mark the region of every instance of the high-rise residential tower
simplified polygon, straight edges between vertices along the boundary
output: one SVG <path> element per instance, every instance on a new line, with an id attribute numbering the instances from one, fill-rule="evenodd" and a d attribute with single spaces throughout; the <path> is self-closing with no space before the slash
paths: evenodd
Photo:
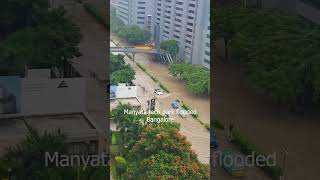
<path id="1" fill-rule="evenodd" d="M 134 25 L 138 25 L 155 35 L 154 41 L 175 40 L 179 45 L 179 58 L 194 64 L 200 64 L 208 68 L 210 67 L 210 0 L 118 0 L 117 4 L 117 15 L 125 24 Z"/>
<path id="2" fill-rule="evenodd" d="M 202 64 L 209 68 L 210 56 L 210 38 L 206 38 L 210 36 L 208 29 L 209 24 L 210 20 L 210 0 L 157 0 L 156 11 L 156 24 L 159 24 L 160 30 L 160 41 L 166 40 L 173 39 L 178 42 L 179 46 L 179 58 L 184 59 L 194 64 Z"/>

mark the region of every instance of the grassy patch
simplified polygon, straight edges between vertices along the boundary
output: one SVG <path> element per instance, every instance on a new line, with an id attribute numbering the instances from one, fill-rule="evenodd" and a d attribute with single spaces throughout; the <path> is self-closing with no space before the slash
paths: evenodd
<path id="1" fill-rule="evenodd" d="M 168 93 L 170 93 L 170 92 L 167 87 L 165 87 L 160 81 L 160 87 L 165 91 Z"/>
<path id="2" fill-rule="evenodd" d="M 242 153 L 246 155 L 251 155 L 253 151 L 255 154 L 255 156 L 265 156 L 265 154 L 258 150 L 256 146 L 255 145 L 251 143 L 236 130 L 234 130 L 233 133 L 233 138 L 234 138 L 232 142 L 235 146 L 237 146 Z M 283 172 L 282 168 L 276 165 L 277 166 L 266 166 L 260 167 L 262 170 L 272 178 L 275 180 L 279 180 L 280 176 L 284 173 Z"/>
<path id="3" fill-rule="evenodd" d="M 140 63 L 136 63 L 139 68 L 145 72 L 146 71 L 145 67 L 143 67 Z"/>
<path id="4" fill-rule="evenodd" d="M 87 12 L 93 16 L 98 22 L 104 26 L 107 31 L 109 31 L 109 24 L 108 19 L 101 14 L 95 7 L 88 3 L 84 3 L 84 5 L 83 5 Z"/>
<path id="5" fill-rule="evenodd" d="M 191 108 L 185 104 L 183 103 L 182 102 L 182 107 L 186 110 L 191 111 Z M 191 114 L 192 117 L 196 119 L 198 119 L 199 115 L 197 114 Z"/>

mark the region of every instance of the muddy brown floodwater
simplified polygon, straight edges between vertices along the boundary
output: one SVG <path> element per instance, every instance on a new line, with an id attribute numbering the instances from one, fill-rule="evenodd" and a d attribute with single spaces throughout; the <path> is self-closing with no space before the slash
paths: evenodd
<path id="1" fill-rule="evenodd" d="M 146 67 L 147 70 L 159 80 L 169 89 L 172 96 L 176 97 L 176 99 L 182 100 L 184 103 L 192 108 L 197 110 L 199 114 L 199 118 L 202 122 L 210 124 L 210 101 L 209 97 L 203 97 L 194 95 L 186 89 L 185 83 L 177 78 L 170 75 L 168 70 L 167 65 L 145 60 L 145 59 L 149 59 L 151 58 L 147 55 L 142 54 L 139 54 L 135 55 L 135 60 Z M 125 42 L 117 37 L 115 34 L 111 33 L 111 39 L 114 39 L 122 43 L 119 43 L 123 45 L 127 45 L 129 44 Z"/>
<path id="2" fill-rule="evenodd" d="M 319 180 L 320 166 L 320 112 L 309 113 L 303 116 L 294 114 L 287 109 L 279 106 L 262 97 L 255 94 L 245 79 L 242 68 L 238 65 L 226 63 L 222 63 L 218 59 L 218 63 L 215 66 L 214 70 L 215 80 L 214 85 L 215 89 L 213 106 L 214 116 L 217 119 L 226 124 L 233 122 L 243 135 L 247 137 L 250 141 L 254 143 L 262 150 L 267 153 L 276 152 L 277 157 L 277 161 L 281 166 L 283 165 L 284 149 L 288 150 L 287 160 L 285 164 L 285 170 L 286 180 Z"/>

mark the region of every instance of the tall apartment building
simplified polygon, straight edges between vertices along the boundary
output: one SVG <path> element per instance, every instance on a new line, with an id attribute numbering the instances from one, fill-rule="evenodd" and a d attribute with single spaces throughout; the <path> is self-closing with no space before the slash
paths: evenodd
<path id="1" fill-rule="evenodd" d="M 160 29 L 160 41 L 168 40 L 173 39 L 178 42 L 179 46 L 179 59 L 185 59 L 194 64 L 203 64 L 204 66 L 209 68 L 210 60 L 210 38 L 206 37 L 210 37 L 208 29 L 210 20 L 210 0 L 157 0 L 156 9 L 156 19 L 155 23 L 159 25 Z"/>
<path id="2" fill-rule="evenodd" d="M 179 45 L 179 58 L 184 59 L 194 64 L 201 64 L 208 68 L 210 67 L 210 30 L 208 29 L 210 26 L 210 0 L 118 0 L 117 4 L 117 15 L 125 24 L 132 25 L 138 25 L 155 35 L 155 41 L 175 40 Z"/>
<path id="3" fill-rule="evenodd" d="M 154 30 L 154 22 L 155 2 L 157 0 L 117 0 L 117 4 L 116 11 L 118 17 L 127 25 L 137 25 L 153 34 Z"/>

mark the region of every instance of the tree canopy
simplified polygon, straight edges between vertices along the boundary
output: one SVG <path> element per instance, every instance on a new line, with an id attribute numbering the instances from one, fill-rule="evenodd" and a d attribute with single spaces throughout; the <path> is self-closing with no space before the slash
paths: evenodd
<path id="1" fill-rule="evenodd" d="M 124 175 L 127 179 L 158 179 L 156 178 L 165 179 L 171 178 L 186 179 L 209 179 L 209 167 L 199 162 L 195 153 L 191 149 L 191 144 L 185 140 L 187 138 L 180 134 L 180 128 L 179 124 L 170 122 L 154 123 L 148 123 L 146 120 L 148 115 L 141 114 L 137 115 L 123 114 L 124 110 L 132 110 L 131 106 L 126 103 L 115 108 L 111 113 L 111 117 L 115 121 L 120 132 L 121 141 L 125 148 L 123 153 L 127 161 L 128 166 L 127 171 Z M 160 115 L 149 115 L 152 117 L 163 117 Z"/>
<path id="2" fill-rule="evenodd" d="M 160 48 L 165 50 L 169 52 L 172 57 L 176 57 L 178 55 L 179 51 L 179 47 L 178 43 L 174 40 L 168 40 L 166 41 L 162 41 L 160 45 Z"/>
<path id="3" fill-rule="evenodd" d="M 180 79 L 185 80 L 187 89 L 197 95 L 209 95 L 210 93 L 210 71 L 206 69 L 200 65 L 197 65 L 185 63 L 183 64 L 171 64 L 168 69 L 169 69 L 169 73 L 174 76 L 175 76 L 179 75 Z"/>
<path id="4" fill-rule="evenodd" d="M 147 31 L 140 28 L 140 27 L 136 25 L 128 26 L 130 25 L 125 25 L 116 15 L 114 11 L 113 12 L 112 10 L 110 19 L 111 17 L 110 23 L 111 31 L 115 33 L 121 38 L 126 40 L 127 42 L 135 44 L 143 44 L 149 40 L 150 40 L 151 36 L 151 33 Z"/>
<path id="5" fill-rule="evenodd" d="M 12 28 L 7 28 L 11 31 L 5 31 L 6 35 L 0 44 L 0 72 L 5 74 L 16 73 L 23 74 L 26 65 L 35 68 L 49 68 L 54 67 L 61 68 L 64 62 L 73 58 L 81 55 L 78 46 L 82 37 L 79 28 L 65 18 L 65 10 L 62 8 L 52 9 L 49 11 L 47 6 L 43 5 L 33 4 L 39 1 L 45 4 L 44 0 L 30 1 L 24 0 L 20 3 L 25 4 L 31 3 L 31 11 L 41 12 L 41 16 L 35 17 L 37 15 L 32 15 L 33 23 L 26 25 L 23 24 L 18 26 L 13 30 Z M 8 1 L 7 4 L 13 6 L 18 2 L 15 1 Z M 6 12 L 0 12 L 2 16 Z M 21 16 L 17 11 L 17 17 Z"/>
<path id="6" fill-rule="evenodd" d="M 111 69 L 111 83 L 112 85 L 116 85 L 119 83 L 131 83 L 135 78 L 135 72 L 133 68 L 132 68 L 130 64 L 126 64 L 124 58 L 124 56 L 119 54 L 120 55 L 115 55 L 111 53 L 110 55 Z"/>
<path id="7" fill-rule="evenodd" d="M 29 129 L 29 133 L 26 138 L 20 143 L 10 147 L 4 157 L 0 159 L 0 177 L 6 177 L 8 168 L 11 168 L 12 172 L 11 174 L 17 179 L 22 179 L 31 180 L 40 179 L 57 180 L 72 179 L 87 180 L 102 179 L 107 177 L 106 169 L 104 169 L 108 167 L 89 167 L 83 170 L 80 166 L 79 172 L 77 167 L 58 167 L 54 165 L 56 164 L 51 164 L 47 167 L 45 163 L 45 153 L 47 152 L 51 154 L 56 153 L 67 155 L 69 154 L 68 149 L 68 145 L 66 142 L 66 136 L 59 132 L 50 133 L 48 132 L 41 133 L 36 131 L 32 129 Z"/>
<path id="8" fill-rule="evenodd" d="M 266 94 L 276 101 L 285 104 L 304 107 L 313 103 L 319 103 L 319 98 L 320 90 L 319 86 L 320 82 L 320 63 L 319 59 L 320 39 L 320 31 L 318 27 L 310 23 L 299 17 L 286 14 L 278 11 L 249 9 L 244 9 L 239 8 L 235 9 L 221 9 L 215 10 L 215 19 L 214 26 L 216 35 L 227 36 L 231 39 L 230 44 L 233 59 L 238 60 L 245 65 L 248 76 L 257 92 L 262 94 Z"/>

